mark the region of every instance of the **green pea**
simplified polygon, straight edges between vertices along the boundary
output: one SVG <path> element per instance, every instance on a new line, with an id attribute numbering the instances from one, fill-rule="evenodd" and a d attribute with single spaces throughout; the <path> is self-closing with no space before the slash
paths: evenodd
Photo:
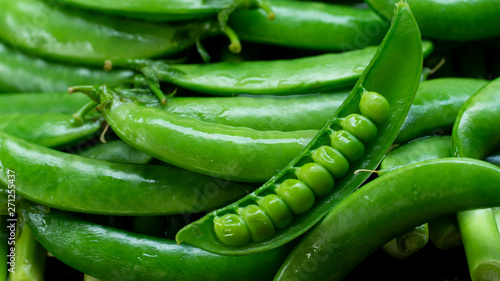
<path id="1" fill-rule="evenodd" d="M 314 205 L 315 197 L 313 191 L 306 185 L 303 182 L 296 179 L 287 179 L 280 184 L 276 189 L 276 193 L 283 198 L 286 203 L 290 208 L 294 214 L 301 214 L 306 212 Z"/>
<path id="2" fill-rule="evenodd" d="M 362 96 L 359 105 L 359 109 L 362 114 L 369 118 L 376 123 L 381 123 L 385 121 L 389 116 L 390 110 L 390 106 L 386 98 L 379 94 L 375 92 L 366 92 L 362 94 Z"/>
<path id="3" fill-rule="evenodd" d="M 332 147 L 328 146 L 322 146 L 312 152 L 312 157 L 313 161 L 323 166 L 335 177 L 341 177 L 345 175 L 349 169 L 349 163 L 347 160 L 339 151 Z"/>
<path id="4" fill-rule="evenodd" d="M 328 194 L 332 189 L 334 185 L 334 179 L 329 171 L 320 164 L 316 163 L 308 163 L 296 169 L 295 174 L 299 180 L 303 181 L 308 187 L 312 189 L 316 196 L 323 196 Z"/>
<path id="5" fill-rule="evenodd" d="M 358 160 L 364 155 L 365 148 L 362 142 L 350 133 L 344 130 L 340 130 L 332 133 L 331 136 L 331 145 L 343 154 L 349 161 L 353 162 Z"/>
<path id="6" fill-rule="evenodd" d="M 246 224 L 250 232 L 252 240 L 257 242 L 264 241 L 272 237 L 275 231 L 274 225 L 269 217 L 259 206 L 255 205 L 250 205 L 238 209 L 238 214 L 242 217 Z"/>
<path id="7" fill-rule="evenodd" d="M 269 194 L 262 198 L 258 202 L 259 206 L 263 209 L 270 218 L 274 224 L 275 228 L 282 228 L 286 226 L 291 222 L 293 217 L 292 212 L 288 206 L 282 198 L 275 194 Z"/>
<path id="8" fill-rule="evenodd" d="M 216 217 L 214 220 L 214 229 L 217 236 L 220 241 L 224 244 L 230 246 L 241 246 L 247 244 L 250 240 L 250 235 L 249 230 L 242 218 L 238 215 L 234 214 L 227 214 L 221 217 Z"/>
<path id="9" fill-rule="evenodd" d="M 343 118 L 340 124 L 342 128 L 355 136 L 361 141 L 366 143 L 372 140 L 376 137 L 378 131 L 376 126 L 371 120 L 364 116 L 359 114 L 351 114 L 344 118 Z"/>

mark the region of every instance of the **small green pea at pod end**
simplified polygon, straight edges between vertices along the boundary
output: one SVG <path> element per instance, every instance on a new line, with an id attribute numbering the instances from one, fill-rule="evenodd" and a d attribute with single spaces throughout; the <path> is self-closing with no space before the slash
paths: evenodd
<path id="1" fill-rule="evenodd" d="M 295 179 L 287 179 L 280 184 L 276 189 L 276 193 L 283 198 L 286 203 L 290 208 L 294 214 L 298 215 L 306 212 L 313 206 L 315 201 L 315 197 L 313 191 L 306 185 L 302 181 Z"/>
<path id="2" fill-rule="evenodd" d="M 333 189 L 334 185 L 334 179 L 328 170 L 320 164 L 316 163 L 307 163 L 300 167 L 295 170 L 295 175 L 309 187 L 312 189 L 316 196 L 324 196 L 328 194 Z"/>
<path id="3" fill-rule="evenodd" d="M 233 214 L 226 214 L 225 216 L 219 217 L 214 218 L 214 228 L 216 235 L 221 242 L 226 245 L 235 247 L 242 246 L 250 242 L 250 233 L 248 228 L 243 220 L 239 215 Z"/>
<path id="4" fill-rule="evenodd" d="M 386 98 L 378 93 L 374 92 L 366 92 L 362 94 L 362 96 L 359 105 L 359 109 L 361 113 L 376 123 L 382 123 L 388 119 L 390 112 L 390 106 Z"/>
<path id="5" fill-rule="evenodd" d="M 283 199 L 279 196 L 275 194 L 269 194 L 264 197 L 259 199 L 258 204 L 266 213 L 270 218 L 276 228 L 281 228 L 285 227 L 290 224 L 293 218 L 292 212 L 288 206 Z"/>

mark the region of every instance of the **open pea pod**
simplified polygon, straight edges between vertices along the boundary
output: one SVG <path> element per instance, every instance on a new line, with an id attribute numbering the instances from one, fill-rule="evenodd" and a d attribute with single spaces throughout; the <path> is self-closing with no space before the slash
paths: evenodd
<path id="1" fill-rule="evenodd" d="M 355 173 L 360 169 L 375 169 L 395 139 L 406 117 L 419 84 L 422 67 L 422 50 L 420 32 L 408 5 L 400 1 L 390 28 L 374 57 L 347 98 L 320 131 L 297 157 L 276 175 L 250 195 L 230 205 L 214 211 L 197 221 L 188 225 L 178 232 L 176 239 L 178 243 L 185 242 L 211 252 L 230 255 L 245 255 L 265 251 L 282 245 L 298 237 L 312 227 L 331 209 L 357 188 L 369 177 L 370 173 Z M 332 146 L 322 144 L 331 141 Z"/>

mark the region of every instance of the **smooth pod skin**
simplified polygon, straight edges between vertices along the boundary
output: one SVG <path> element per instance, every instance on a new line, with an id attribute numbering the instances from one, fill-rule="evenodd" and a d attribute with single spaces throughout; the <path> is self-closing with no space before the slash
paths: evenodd
<path id="1" fill-rule="evenodd" d="M 199 35 L 212 29 L 210 25 L 195 23 L 177 27 L 172 25 L 152 23 L 138 20 L 127 20 L 122 18 L 102 15 L 62 6 L 50 1 L 22 0 L 15 1 L 3 0 L 0 3 L 0 38 L 11 45 L 24 51 L 55 60 L 76 62 L 81 64 L 103 66 L 106 60 L 118 61 L 128 59 L 151 58 L 176 53 L 192 45 Z"/>
<path id="2" fill-rule="evenodd" d="M 179 280 L 191 281 L 208 280 L 214 281 L 239 280 L 251 281 L 258 280 L 271 280 L 289 251 L 284 247 L 261 254 L 242 257 L 231 257 L 212 254 L 188 245 L 177 245 L 174 240 L 161 239 L 129 232 L 88 222 L 80 218 L 38 205 L 31 205 L 25 211 L 28 222 L 39 242 L 53 255 L 71 267 L 102 280 L 156 281 Z"/>
<path id="3" fill-rule="evenodd" d="M 159 215 L 189 213 L 207 210 L 222 206 L 243 196 L 255 188 L 253 185 L 239 183 L 198 174 L 171 166 L 137 165 L 114 163 L 61 152 L 27 142 L 0 132 L 0 182 L 6 184 L 8 168 L 23 176 L 16 177 L 16 193 L 23 197 L 43 205 L 76 212 L 115 215 Z"/>
<path id="4" fill-rule="evenodd" d="M 121 140 L 113 140 L 105 143 L 101 143 L 90 147 L 82 151 L 78 152 L 79 155 L 87 157 L 109 161 L 117 163 L 130 164 L 146 164 L 152 161 L 153 157 L 138 150 L 132 147 L 123 141 Z"/>
<path id="5" fill-rule="evenodd" d="M 21 93 L 10 93 L 0 94 L 0 115 L 17 114 L 32 114 L 51 113 L 72 114 L 76 112 L 88 102 L 88 97 L 77 95 L 70 96 L 67 91 L 65 92 L 49 92 L 45 93 L 41 92 L 29 93 L 25 92 Z"/>
<path id="6" fill-rule="evenodd" d="M 359 169 L 375 170 L 390 147 L 404 121 L 420 82 L 423 56 L 420 35 L 415 21 L 407 5 L 402 3 L 398 5 L 398 12 L 394 19 L 391 27 L 373 59 L 360 78 L 349 96 L 335 113 L 330 118 L 322 129 L 297 157 L 271 179 L 251 194 L 223 208 L 213 211 L 202 218 L 186 226 L 177 233 L 176 240 L 180 243 L 187 243 L 215 253 L 231 255 L 244 255 L 261 252 L 283 245 L 303 234 L 312 227 L 331 209 L 362 184 L 371 175 L 367 173 L 353 173 Z M 224 244 L 219 240 L 214 232 L 214 218 L 230 213 L 241 206 L 245 206 L 259 200 L 260 196 L 265 196 L 273 190 L 284 180 L 294 177 L 295 169 L 303 165 L 312 162 L 311 155 L 319 148 L 324 145 L 325 140 L 330 141 L 329 134 L 332 129 L 337 129 L 343 118 L 354 113 L 359 113 L 359 102 L 364 91 L 373 91 L 379 93 L 385 97 L 389 103 L 391 110 L 389 117 L 383 124 L 377 124 L 378 134 L 372 141 L 366 144 L 365 152 L 361 159 L 350 164 L 348 172 L 342 177 L 335 178 L 335 187 L 328 195 L 321 197 L 316 197 L 313 206 L 306 212 L 300 215 L 294 215 L 290 224 L 284 228 L 276 229 L 275 235 L 268 240 L 260 243 L 252 242 L 240 247 L 230 247 Z"/>
<path id="7" fill-rule="evenodd" d="M 343 89 L 326 93 L 309 94 L 289 96 L 272 96 L 268 97 L 264 96 L 252 97 L 245 96 L 229 97 L 176 97 L 168 101 L 168 105 L 165 110 L 181 116 L 199 119 L 208 122 L 218 123 L 238 127 L 248 127 L 257 130 L 273 130 L 286 131 L 307 130 L 312 129 L 317 130 L 321 129 L 326 121 L 331 116 L 331 112 L 338 108 L 348 95 L 351 89 Z"/>
<path id="8" fill-rule="evenodd" d="M 453 150 L 454 156 L 463 157 L 468 157 L 480 159 L 484 158 L 496 148 L 500 142 L 500 130 L 495 129 L 500 123 L 500 78 L 497 78 L 482 88 L 467 100 L 467 101 L 462 107 L 456 119 L 452 134 Z"/>
<path id="9" fill-rule="evenodd" d="M 102 118 L 92 119 L 86 119 L 83 124 L 75 124 L 73 117 L 67 114 L 53 113 L 47 113 L 35 114 L 24 113 L 20 114 L 16 114 L 0 115 L 2 122 L 0 122 L 0 130 L 13 136 L 48 147 L 55 148 L 63 148 L 67 146 L 75 144 L 79 142 L 88 140 L 96 136 L 101 127 Z"/>
<path id="10" fill-rule="evenodd" d="M 471 96 L 488 83 L 488 81 L 483 79 L 463 78 L 437 78 L 422 82 L 414 100 L 407 118 L 401 129 L 399 134 L 394 143 L 404 143 L 423 136 L 429 135 L 451 133 L 455 120 L 462 106 L 467 100 Z"/>
<path id="11" fill-rule="evenodd" d="M 160 160 L 185 169 L 204 174 L 244 182 L 264 182 L 271 178 L 275 173 L 287 165 L 309 142 L 317 132 L 310 130 L 288 132 L 272 131 L 259 131 L 242 127 L 237 127 L 205 122 L 189 118 L 177 116 L 159 108 L 146 106 L 130 101 L 121 101 L 119 94 L 103 86 L 93 90 L 89 95 L 97 102 L 102 104 L 101 111 L 112 129 L 120 138 L 132 146 Z"/>
<path id="12" fill-rule="evenodd" d="M 408 0 L 420 28 L 423 37 L 447 40 L 467 41 L 494 37 L 500 35 L 500 24 L 498 20 L 500 16 L 500 6 L 496 0 Z M 393 14 L 393 7 L 397 0 L 365 0 L 377 13 L 386 19 L 390 19 Z"/>
<path id="13" fill-rule="evenodd" d="M 333 53 L 295 59 L 266 61 L 250 61 L 237 63 L 225 62 L 202 64 L 184 64 L 170 65 L 160 62 L 153 62 L 145 63 L 141 71 L 145 73 L 154 73 L 152 78 L 167 82 L 198 92 L 212 95 L 231 96 L 243 94 L 258 95 L 291 95 L 330 90 L 353 86 L 360 77 L 374 55 L 377 51 L 377 47 L 370 46 L 365 48 L 341 53 Z M 426 54 L 432 49 L 432 43 L 428 42 L 422 46 Z"/>
<path id="14" fill-rule="evenodd" d="M 191 20 L 203 18 L 214 15 L 223 10 L 233 8 L 231 7 L 239 8 L 252 8 L 261 1 L 242 0 L 244 1 L 220 0 L 211 0 L 207 1 L 199 0 L 162 0 L 132 1 L 121 1 L 118 6 L 116 3 L 104 0 L 56 0 L 58 2 L 94 10 L 105 13 L 150 21 L 170 21 Z"/>
<path id="15" fill-rule="evenodd" d="M 328 51 L 344 51 L 363 48 L 372 45 L 379 45 L 388 29 L 389 25 L 370 9 L 362 9 L 344 5 L 339 5 L 316 2 L 300 1 L 280 1 L 272 0 L 272 10 L 277 15 L 273 21 L 269 21 L 266 13 L 261 10 L 242 10 L 232 13 L 227 24 L 235 30 L 241 40 L 259 43 Z"/>
<path id="16" fill-rule="evenodd" d="M 341 202 L 299 242 L 280 269 L 274 280 L 340 280 L 362 260 L 401 232 L 411 227 L 416 226 L 438 217 L 469 209 L 489 207 L 500 205 L 500 191 L 497 186 L 500 181 L 500 169 L 488 163 L 472 159 L 444 158 L 421 162 L 400 168 L 375 179 L 356 191 Z"/>
<path id="17" fill-rule="evenodd" d="M 75 85 L 88 84 L 93 85 L 106 84 L 110 86 L 116 86 L 131 81 L 134 73 L 128 70 L 119 70 L 105 71 L 101 69 L 95 69 L 75 66 L 46 61 L 40 58 L 28 55 L 19 51 L 15 51 L 5 45 L 0 43 L 0 93 L 31 92 L 43 92 L 66 91 L 68 87 Z"/>

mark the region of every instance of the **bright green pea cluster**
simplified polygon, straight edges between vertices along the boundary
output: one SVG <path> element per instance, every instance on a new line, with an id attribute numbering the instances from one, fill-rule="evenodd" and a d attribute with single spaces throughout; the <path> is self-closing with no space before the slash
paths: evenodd
<path id="1" fill-rule="evenodd" d="M 372 141 L 377 135 L 378 131 L 375 123 L 382 123 L 389 117 L 390 109 L 388 101 L 381 95 L 375 92 L 364 92 L 361 97 L 359 105 L 360 114 L 351 114 L 339 120 L 340 130 L 330 130 L 329 134 L 332 146 L 324 145 L 314 150 L 310 154 L 312 161 L 294 169 L 295 178 L 287 179 L 274 186 L 274 193 L 268 194 L 256 200 L 256 204 L 252 204 L 239 208 L 233 213 L 214 218 L 214 229 L 217 236 L 222 243 L 228 246 L 243 246 L 251 241 L 258 242 L 266 241 L 272 237 L 277 229 L 285 227 L 291 223 L 294 215 L 300 215 L 305 213 L 313 207 L 316 197 L 323 197 L 330 193 L 334 186 L 334 178 L 339 178 L 345 176 L 349 170 L 350 166 L 349 162 L 359 161 L 365 152 L 365 143 Z"/>

